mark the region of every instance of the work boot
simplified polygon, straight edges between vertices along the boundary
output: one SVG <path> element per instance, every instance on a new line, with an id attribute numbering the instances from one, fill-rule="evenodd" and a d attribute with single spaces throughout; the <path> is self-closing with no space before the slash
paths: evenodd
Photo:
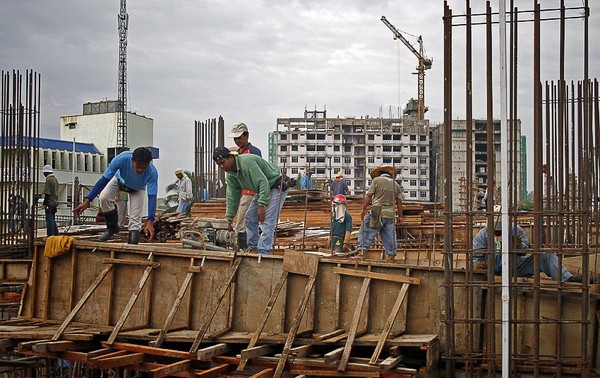
<path id="1" fill-rule="evenodd" d="M 244 232 L 238 232 L 237 235 L 237 244 L 239 249 L 241 250 L 245 250 L 248 248 L 247 241 L 247 234 Z"/>
<path id="2" fill-rule="evenodd" d="M 127 243 L 130 244 L 138 244 L 141 236 L 141 232 L 138 230 L 130 230 L 128 234 L 128 239 Z"/>
<path id="3" fill-rule="evenodd" d="M 394 255 L 390 255 L 386 254 L 385 257 L 385 261 L 389 261 L 390 262 L 394 261 L 396 256 Z"/>
<path id="4" fill-rule="evenodd" d="M 107 241 L 111 239 L 113 235 L 119 232 L 118 219 L 118 213 L 116 208 L 110 211 L 104 212 L 104 216 L 106 223 L 107 230 L 97 239 L 100 241 Z"/>
<path id="5" fill-rule="evenodd" d="M 568 279 L 567 278 L 566 282 L 579 283 L 583 283 L 583 279 L 582 275 L 573 275 Z M 590 277 L 589 280 L 589 284 L 594 284 L 596 283 L 596 279 L 594 277 Z"/>

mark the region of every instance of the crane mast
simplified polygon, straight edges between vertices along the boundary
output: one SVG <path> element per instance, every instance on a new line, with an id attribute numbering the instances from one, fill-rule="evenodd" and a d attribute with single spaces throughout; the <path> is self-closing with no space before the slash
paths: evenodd
<path id="1" fill-rule="evenodd" d="M 128 19 L 128 15 L 126 11 L 126 0 L 120 0 L 120 12 L 118 16 L 119 48 L 119 59 L 118 82 L 118 109 L 117 132 L 117 147 L 122 150 L 127 149 L 127 93 L 127 41 Z"/>
<path id="2" fill-rule="evenodd" d="M 426 110 L 424 101 L 425 95 L 425 70 L 430 69 L 432 65 L 432 59 L 427 58 L 424 53 L 422 37 L 420 35 L 417 41 L 419 44 L 419 50 L 416 50 L 402 34 L 382 15 L 381 21 L 391 30 L 395 37 L 394 39 L 399 39 L 418 59 L 417 73 L 418 77 L 418 102 L 417 111 L 419 119 L 423 119 Z"/>

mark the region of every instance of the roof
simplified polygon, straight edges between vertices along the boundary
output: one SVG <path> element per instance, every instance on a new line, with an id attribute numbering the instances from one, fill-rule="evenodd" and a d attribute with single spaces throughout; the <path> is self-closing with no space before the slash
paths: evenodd
<path id="1" fill-rule="evenodd" d="M 76 152 L 100 154 L 100 151 L 96 148 L 94 144 L 90 143 L 79 142 L 75 142 L 75 148 L 72 141 L 46 138 L 39 138 L 39 148 L 48 149 L 60 150 L 65 151 L 72 151 L 74 147 Z M 3 137 L 0 139 L 2 146 L 9 145 L 14 145 L 17 141 L 16 137 Z M 23 137 L 23 145 L 28 146 L 32 144 L 31 141 L 34 139 L 30 137 Z"/>

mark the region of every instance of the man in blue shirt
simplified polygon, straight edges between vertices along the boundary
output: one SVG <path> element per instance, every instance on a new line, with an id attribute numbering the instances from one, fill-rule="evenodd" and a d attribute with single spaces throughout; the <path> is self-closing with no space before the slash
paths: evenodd
<path id="1" fill-rule="evenodd" d="M 144 192 L 147 191 L 148 201 L 148 220 L 146 224 L 145 231 L 149 239 L 153 239 L 155 213 L 158 185 L 158 173 L 152 162 L 152 155 L 149 149 L 140 146 L 132 152 L 126 151 L 118 155 L 112 160 L 107 169 L 83 201 L 74 211 L 78 215 L 86 209 L 94 198 L 99 194 L 100 207 L 105 217 L 107 229 L 99 238 L 100 241 L 106 241 L 119 231 L 117 210 L 115 206 L 115 197 L 122 191 L 129 193 L 129 231 L 128 244 L 138 244 L 141 234 L 141 215 L 144 198 Z"/>
<path id="2" fill-rule="evenodd" d="M 301 183 L 301 189 L 303 190 L 312 189 L 313 187 L 313 182 L 311 177 L 313 172 L 311 170 L 307 170 L 307 172 L 302 176 Z"/>

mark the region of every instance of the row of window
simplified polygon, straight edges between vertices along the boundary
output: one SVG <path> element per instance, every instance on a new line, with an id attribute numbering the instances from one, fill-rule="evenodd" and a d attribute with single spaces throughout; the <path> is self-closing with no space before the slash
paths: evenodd
<path id="1" fill-rule="evenodd" d="M 390 165 L 406 163 L 407 160 L 411 164 L 417 164 L 417 157 L 385 157 L 383 158 L 379 157 L 376 159 L 381 159 L 384 164 L 392 164 Z M 306 158 L 307 163 L 326 163 L 326 157 L 322 156 L 312 156 L 308 157 L 300 156 L 291 156 L 291 163 L 299 163 L 301 158 L 303 160 Z M 288 156 L 282 156 L 279 160 L 282 165 L 288 163 Z M 422 157 L 418 159 L 420 165 L 427 165 L 427 158 Z M 345 164 L 352 164 L 352 157 L 344 157 L 343 160 Z M 337 164 L 342 162 L 342 157 L 333 157 L 333 163 Z M 367 159 L 368 163 L 375 164 L 375 157 L 369 156 Z"/>
<path id="2" fill-rule="evenodd" d="M 56 170 L 73 170 L 73 151 L 46 150 L 41 150 L 40 157 L 40 166 L 50 164 Z M 75 170 L 80 171 L 94 173 L 102 173 L 106 168 L 106 160 L 103 155 L 77 152 L 75 154 Z"/>
<path id="3" fill-rule="evenodd" d="M 415 153 L 417 152 L 417 146 L 407 146 L 409 145 L 399 146 L 398 145 L 392 146 L 384 145 L 382 148 L 383 152 L 403 152 L 403 150 L 408 152 Z M 311 145 L 306 145 L 306 152 L 324 152 L 333 148 L 333 152 L 340 152 L 341 150 L 340 146 Z M 358 146 L 353 148 L 356 154 L 364 154 L 364 146 Z M 419 146 L 418 151 L 421 153 L 428 153 L 428 146 Z M 298 145 L 291 145 L 289 149 L 293 152 L 298 152 L 300 149 Z M 344 145 L 344 152 L 352 153 L 352 145 Z M 288 151 L 288 145 L 280 145 L 280 150 L 282 153 Z M 368 146 L 367 148 L 369 152 L 375 152 L 375 146 Z"/>
<path id="4" fill-rule="evenodd" d="M 384 141 L 388 140 L 401 141 L 403 136 L 407 136 L 404 134 L 371 134 L 367 135 L 367 140 L 374 141 L 375 137 L 382 138 Z M 306 140 L 321 140 L 332 139 L 330 138 L 326 138 L 328 134 L 318 133 L 306 133 Z M 413 141 L 417 141 L 417 138 L 419 141 L 426 142 L 427 140 L 427 135 L 419 135 L 411 134 L 404 140 Z M 294 132 L 291 136 L 291 140 L 299 140 L 299 135 L 302 135 Z M 280 140 L 287 140 L 287 133 L 280 133 Z M 333 134 L 333 140 L 341 140 L 341 134 Z"/>

